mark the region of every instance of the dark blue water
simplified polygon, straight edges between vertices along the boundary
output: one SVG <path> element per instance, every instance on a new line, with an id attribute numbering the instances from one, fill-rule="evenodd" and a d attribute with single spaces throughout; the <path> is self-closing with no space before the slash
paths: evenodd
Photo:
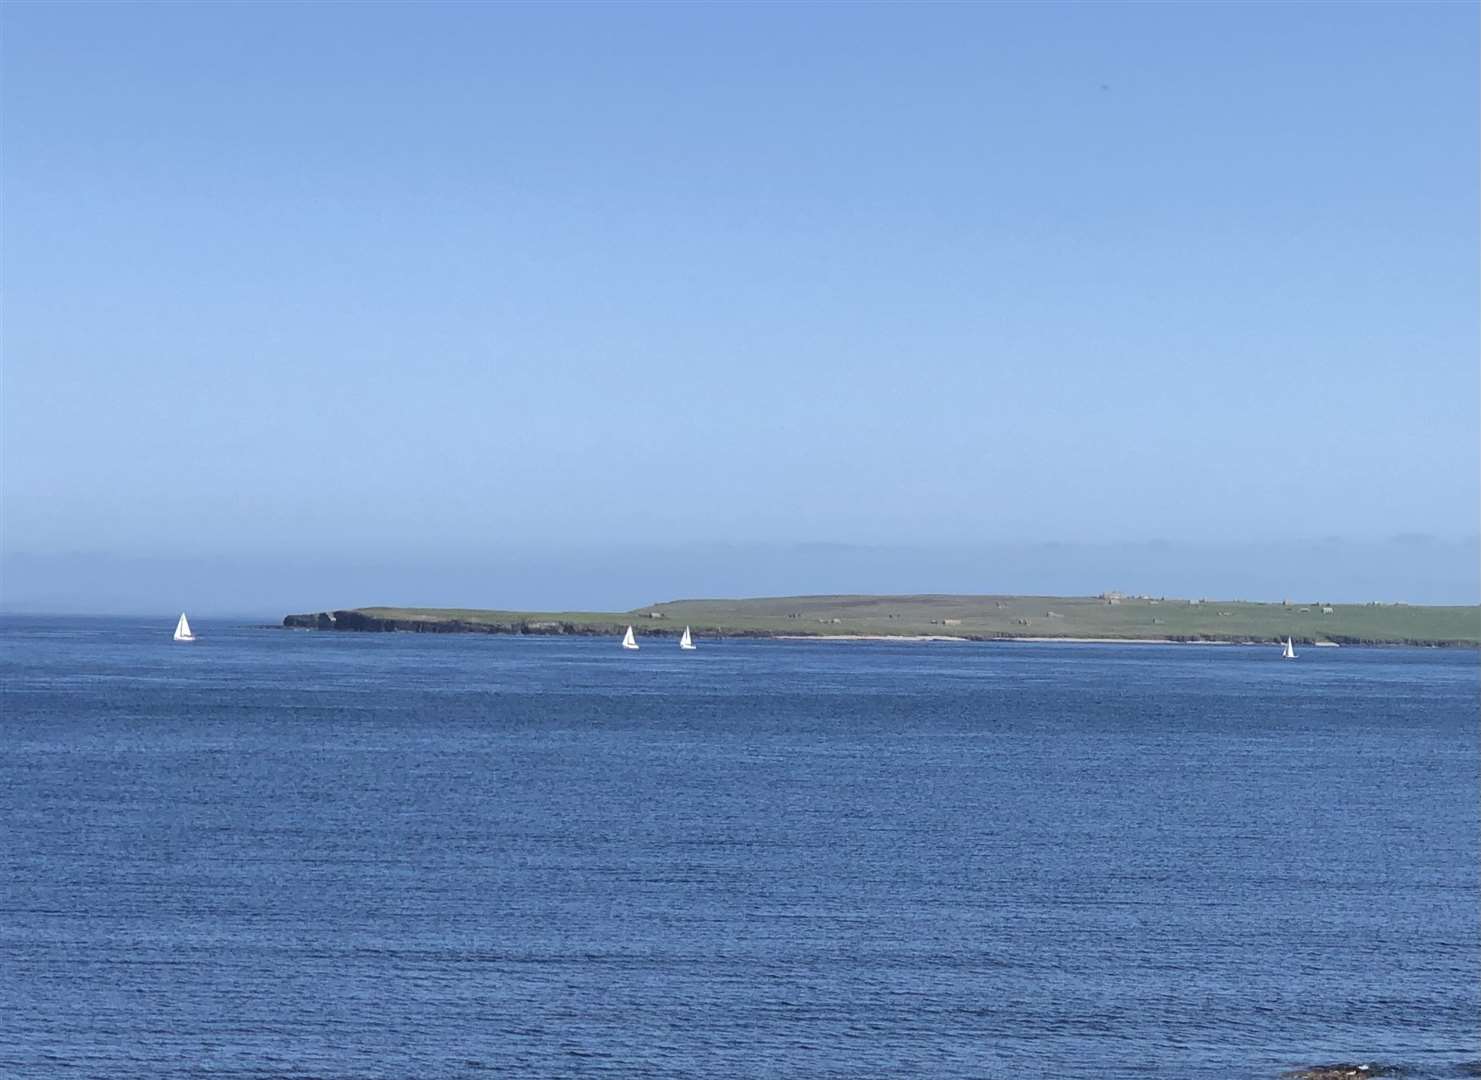
<path id="1" fill-rule="evenodd" d="M 1267 647 L 702 642 L 698 653 L 586 640 L 319 634 L 201 624 L 195 646 L 172 645 L 167 616 L 157 621 L 4 619 L 0 789 L 0 1075 L 26 1077 L 377 1078 L 631 1076 L 714 1077 L 1272 1077 L 1282 1069 L 1336 1058 L 1398 1064 L 1421 1076 L 1457 1076 L 1478 1060 L 1478 660 L 1473 651 L 1308 649 L 1292 664 Z"/>

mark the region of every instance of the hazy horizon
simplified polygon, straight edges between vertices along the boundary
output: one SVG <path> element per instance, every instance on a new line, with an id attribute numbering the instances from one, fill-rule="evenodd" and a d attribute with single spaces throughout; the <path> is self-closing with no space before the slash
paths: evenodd
<path id="1" fill-rule="evenodd" d="M 1481 540 L 1401 537 L 1367 544 L 1330 539 L 1303 544 L 1278 541 L 1256 546 L 1149 544 L 1063 544 L 885 547 L 842 544 L 633 546 L 593 549 L 493 551 L 451 562 L 407 557 L 377 562 L 318 557 L 182 559 L 78 555 L 6 556 L 4 576 L 23 585 L 6 590 L 4 613 L 165 615 L 184 608 L 194 617 L 237 616 L 276 621 L 288 613 L 363 606 L 456 607 L 543 611 L 626 611 L 664 600 L 843 593 L 1090 595 L 1113 589 L 1136 594 L 1236 600 L 1354 603 L 1477 604 L 1481 598 Z M 240 602 L 242 580 L 254 581 L 256 601 Z M 1376 566 L 1407 565 L 1405 573 L 1376 572 Z M 35 584 L 64 581 L 65 588 Z"/>

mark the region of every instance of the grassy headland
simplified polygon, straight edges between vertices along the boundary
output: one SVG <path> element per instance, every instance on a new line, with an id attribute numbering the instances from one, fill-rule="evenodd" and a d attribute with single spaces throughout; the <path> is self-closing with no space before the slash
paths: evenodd
<path id="1" fill-rule="evenodd" d="M 688 624 L 698 636 L 809 637 L 953 637 L 977 640 L 1035 638 L 1197 641 L 1275 641 L 1290 636 L 1299 643 L 1481 645 L 1481 606 L 1420 606 L 1396 604 L 1326 605 L 1319 602 L 1262 603 L 1117 596 L 1102 597 L 964 596 L 812 596 L 725 600 L 682 600 L 661 603 L 627 612 L 525 612 L 488 610 L 372 607 L 285 617 L 284 626 L 340 630 L 602 635 L 619 633 L 631 623 L 640 635 L 677 635 Z"/>

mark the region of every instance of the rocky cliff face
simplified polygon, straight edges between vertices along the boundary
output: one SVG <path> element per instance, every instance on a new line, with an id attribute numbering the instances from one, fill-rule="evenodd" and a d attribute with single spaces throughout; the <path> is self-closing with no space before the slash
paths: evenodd
<path id="1" fill-rule="evenodd" d="M 374 617 L 355 610 L 335 610 L 337 611 L 287 615 L 281 624 L 286 628 L 363 632 L 472 633 L 496 634 L 587 635 L 594 636 L 621 633 L 622 627 L 591 625 L 554 621 L 471 622 L 459 620 L 403 619 Z"/>
<path id="2" fill-rule="evenodd" d="M 289 615 L 283 619 L 283 627 L 328 630 L 350 630 L 359 631 L 396 630 L 395 620 L 376 619 L 355 611 L 344 610 L 339 611 Z"/>

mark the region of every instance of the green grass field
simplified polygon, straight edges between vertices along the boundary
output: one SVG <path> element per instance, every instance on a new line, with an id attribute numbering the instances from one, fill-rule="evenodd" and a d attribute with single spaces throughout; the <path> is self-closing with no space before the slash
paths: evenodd
<path id="1" fill-rule="evenodd" d="M 1075 597 L 917 595 L 913 596 L 815 596 L 725 600 L 682 600 L 661 603 L 628 612 L 521 612 L 462 609 L 360 608 L 354 614 L 378 621 L 395 621 L 395 628 L 517 632 L 618 633 L 631 622 L 640 634 L 677 634 L 688 624 L 697 635 L 904 636 L 935 635 L 974 638 L 1030 637 L 1247 641 L 1274 641 L 1290 636 L 1299 643 L 1481 645 L 1481 606 L 1342 605 L 1296 602 L 1288 604 L 1136 597 L 1107 599 Z"/>

